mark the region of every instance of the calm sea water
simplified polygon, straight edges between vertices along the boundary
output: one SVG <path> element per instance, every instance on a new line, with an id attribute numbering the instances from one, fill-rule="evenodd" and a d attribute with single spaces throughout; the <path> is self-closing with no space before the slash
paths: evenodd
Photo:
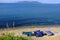
<path id="1" fill-rule="evenodd" d="M 14 26 L 12 25 L 17 26 L 27 25 L 34 24 L 42 24 L 51 25 L 56 24 L 60 24 L 60 4 L 39 4 L 25 3 L 0 3 L 0 28 L 6 27 L 7 23 L 9 26 L 10 27 Z"/>

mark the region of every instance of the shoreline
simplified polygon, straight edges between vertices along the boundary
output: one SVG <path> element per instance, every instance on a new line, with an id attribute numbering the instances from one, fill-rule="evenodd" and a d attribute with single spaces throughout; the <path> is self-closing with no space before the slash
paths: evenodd
<path id="1" fill-rule="evenodd" d="M 3 30 L 13 30 L 17 29 L 28 28 L 53 28 L 57 27 L 60 28 L 60 25 L 41 25 L 43 26 L 39 25 L 31 25 L 33 26 L 29 25 L 31 26 L 21 26 L 10 28 L 3 28 L 5 29 L 1 28 L 0 31 Z"/>
<path id="2" fill-rule="evenodd" d="M 52 28 L 55 29 L 60 28 L 60 25 L 52 25 L 42 26 L 38 25 L 36 26 L 26 26 L 18 27 L 8 28 L 0 29 L 0 33 L 2 31 L 9 31 L 13 30 L 17 30 L 21 29 L 19 30 L 25 29 L 32 29 L 36 28 L 36 30 L 40 28 L 43 29 L 48 29 Z M 26 30 L 26 31 L 27 31 L 28 30 Z"/>

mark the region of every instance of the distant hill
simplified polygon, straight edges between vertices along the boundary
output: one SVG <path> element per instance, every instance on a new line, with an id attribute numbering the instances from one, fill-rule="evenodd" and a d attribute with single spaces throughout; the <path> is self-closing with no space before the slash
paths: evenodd
<path id="1" fill-rule="evenodd" d="M 37 4 L 41 2 L 33 1 L 20 1 L 16 3 L 33 3 Z"/>

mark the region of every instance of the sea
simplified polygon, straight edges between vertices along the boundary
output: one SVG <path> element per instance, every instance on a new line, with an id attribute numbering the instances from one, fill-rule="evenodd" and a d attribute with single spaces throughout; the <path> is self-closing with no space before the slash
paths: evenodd
<path id="1" fill-rule="evenodd" d="M 13 26 L 16 27 L 26 25 L 30 25 L 34 24 L 37 25 L 35 24 L 40 25 L 56 25 L 54 24 L 60 25 L 60 4 L 43 4 L 35 3 L 37 4 L 33 3 L 0 3 L 0 28 L 13 27 Z"/>

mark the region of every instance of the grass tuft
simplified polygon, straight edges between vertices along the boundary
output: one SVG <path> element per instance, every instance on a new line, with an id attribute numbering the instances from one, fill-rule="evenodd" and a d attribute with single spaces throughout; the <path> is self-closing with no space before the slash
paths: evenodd
<path id="1" fill-rule="evenodd" d="M 4 35 L 0 35 L 0 40 L 33 40 L 30 38 L 25 38 L 21 36 L 14 36 L 14 33 L 8 33 Z"/>

